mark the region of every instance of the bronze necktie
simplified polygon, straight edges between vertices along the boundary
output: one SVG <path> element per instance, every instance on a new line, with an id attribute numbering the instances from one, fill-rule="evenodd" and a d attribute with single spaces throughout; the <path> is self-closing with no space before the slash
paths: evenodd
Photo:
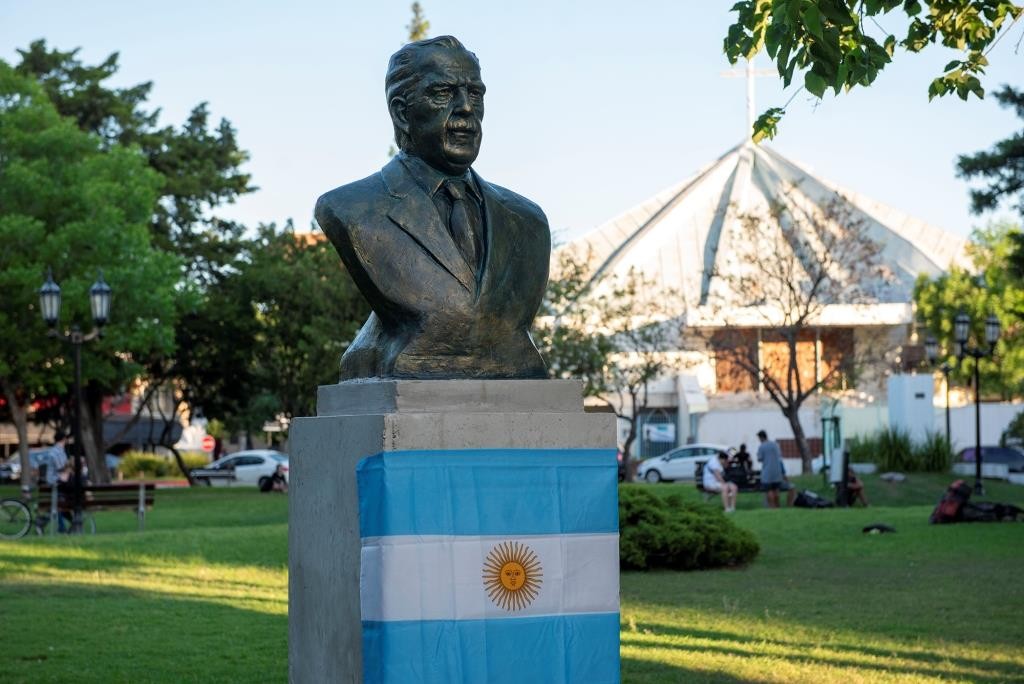
<path id="1" fill-rule="evenodd" d="M 449 222 L 449 229 L 453 239 L 463 257 L 471 268 L 475 271 L 478 263 L 477 242 L 465 194 L 465 188 L 462 181 L 454 180 L 448 180 L 445 184 L 445 189 L 451 201 L 451 212 Z"/>

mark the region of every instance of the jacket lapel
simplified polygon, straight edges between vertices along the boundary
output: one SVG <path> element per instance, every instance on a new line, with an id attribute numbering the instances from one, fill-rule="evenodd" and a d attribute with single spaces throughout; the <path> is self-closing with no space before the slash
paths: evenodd
<path id="1" fill-rule="evenodd" d="M 474 176 L 483 196 L 484 216 L 483 257 L 481 265 L 481 290 L 486 290 L 495 280 L 504 278 L 505 274 L 512 261 L 519 242 L 519 216 L 509 209 L 492 186 L 478 176 L 474 171 Z"/>
<path id="2" fill-rule="evenodd" d="M 388 212 L 387 216 L 419 244 L 433 259 L 453 276 L 470 292 L 475 292 L 475 276 L 463 258 L 442 221 L 433 202 L 410 175 L 401 162 L 395 158 L 381 170 L 383 180 L 394 200 Z"/>

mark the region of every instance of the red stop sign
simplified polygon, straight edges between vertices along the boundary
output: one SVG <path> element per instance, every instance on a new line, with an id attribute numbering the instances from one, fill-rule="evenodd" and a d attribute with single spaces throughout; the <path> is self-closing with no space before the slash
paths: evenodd
<path id="1" fill-rule="evenodd" d="M 203 451 L 210 452 L 214 451 L 215 445 L 215 439 L 212 435 L 207 435 L 202 438 L 201 444 Z"/>

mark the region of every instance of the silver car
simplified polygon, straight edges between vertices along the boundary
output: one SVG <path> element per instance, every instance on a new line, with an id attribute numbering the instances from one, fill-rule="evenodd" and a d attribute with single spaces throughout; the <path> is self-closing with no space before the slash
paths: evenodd
<path id="1" fill-rule="evenodd" d="M 263 479 L 271 477 L 279 464 L 282 466 L 284 476 L 287 483 L 289 464 L 287 455 L 273 450 L 248 450 L 234 453 L 217 460 L 205 467 L 191 470 L 191 475 L 200 485 L 217 486 L 260 486 Z"/>
<path id="2" fill-rule="evenodd" d="M 694 480 L 697 463 L 705 462 L 721 453 L 728 453 L 728 447 L 717 444 L 698 443 L 686 445 L 672 450 L 662 455 L 649 458 L 643 461 L 639 466 L 637 472 L 637 477 L 651 483 L 679 480 Z"/>

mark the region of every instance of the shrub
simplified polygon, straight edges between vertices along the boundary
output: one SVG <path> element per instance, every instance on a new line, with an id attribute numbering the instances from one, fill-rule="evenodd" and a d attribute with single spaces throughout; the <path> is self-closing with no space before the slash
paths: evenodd
<path id="1" fill-rule="evenodd" d="M 913 446 L 913 464 L 916 470 L 923 472 L 946 472 L 950 470 L 952 462 L 952 454 L 951 445 L 944 434 L 929 431 L 924 441 Z"/>
<path id="2" fill-rule="evenodd" d="M 871 435 L 859 435 L 851 438 L 848 443 L 849 455 L 849 462 L 864 463 L 877 463 L 877 455 L 879 451 L 878 444 L 879 440 L 876 434 Z"/>
<path id="3" fill-rule="evenodd" d="M 913 453 L 911 440 L 908 433 L 897 428 L 890 427 L 879 432 L 878 439 L 878 464 L 883 471 L 907 471 L 914 470 L 912 461 Z"/>
<path id="4" fill-rule="evenodd" d="M 753 534 L 735 525 L 719 508 L 686 502 L 677 494 L 661 497 L 643 488 L 626 486 L 619 490 L 620 568 L 640 570 L 659 568 L 679 570 L 692 570 L 741 565 L 750 562 L 759 552 L 759 546 Z"/>
<path id="5" fill-rule="evenodd" d="M 180 453 L 185 466 L 189 469 L 204 467 L 210 463 L 210 458 L 205 452 L 197 451 L 186 451 Z M 172 467 L 176 475 L 181 471 L 177 467 L 177 462 L 172 460 Z"/>
<path id="6" fill-rule="evenodd" d="M 124 477 L 137 478 L 184 477 L 180 470 L 176 461 L 173 457 L 169 458 L 147 452 L 129 451 L 124 454 L 118 468 Z M 201 467 L 209 462 L 207 456 L 201 452 L 185 452 L 180 455 L 188 469 Z"/>
<path id="7" fill-rule="evenodd" d="M 950 445 L 943 434 L 928 432 L 924 441 L 919 443 L 913 443 L 907 432 L 894 428 L 888 428 L 868 436 L 856 436 L 849 441 L 850 461 L 874 463 L 883 471 L 922 472 L 945 472 L 949 470 L 952 458 Z"/>
<path id="8" fill-rule="evenodd" d="M 140 477 L 163 477 L 169 474 L 172 463 L 168 459 L 151 453 L 134 451 L 129 451 L 124 454 L 118 468 L 123 476 L 135 478 Z"/>

